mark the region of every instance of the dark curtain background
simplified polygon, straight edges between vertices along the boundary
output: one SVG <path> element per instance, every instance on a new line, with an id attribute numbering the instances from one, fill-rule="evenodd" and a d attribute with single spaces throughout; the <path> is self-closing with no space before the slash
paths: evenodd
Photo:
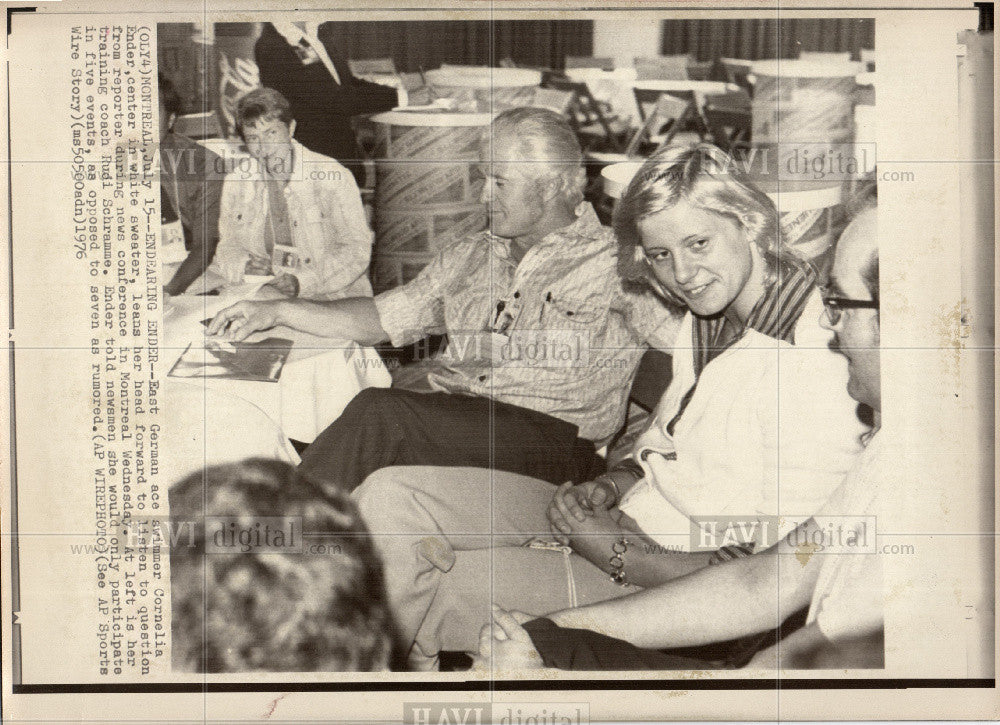
<path id="1" fill-rule="evenodd" d="M 860 48 L 874 48 L 874 19 L 764 19 L 726 20 L 665 20 L 662 25 L 661 54 L 668 55 L 690 53 L 698 60 L 705 61 L 726 57 L 749 59 L 796 58 L 800 51 L 851 51 L 857 61 Z"/>
<path id="2" fill-rule="evenodd" d="M 349 59 L 393 57 L 398 71 L 411 72 L 436 68 L 443 63 L 486 65 L 496 66 L 501 59 L 510 58 L 518 65 L 561 68 L 566 55 L 593 55 L 593 20 L 531 21 L 485 21 L 387 21 L 327 22 L 318 30 L 322 40 L 337 44 Z"/>

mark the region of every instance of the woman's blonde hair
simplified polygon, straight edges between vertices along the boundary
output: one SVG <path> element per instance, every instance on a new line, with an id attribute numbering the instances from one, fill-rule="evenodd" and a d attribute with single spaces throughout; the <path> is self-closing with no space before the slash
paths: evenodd
<path id="1" fill-rule="evenodd" d="M 640 221 L 685 201 L 695 207 L 730 218 L 744 230 L 749 240 L 759 248 L 768 268 L 767 282 L 771 283 L 776 275 L 779 261 L 785 256 L 780 250 L 778 216 L 775 205 L 750 179 L 731 157 L 716 146 L 704 143 L 691 146 L 669 146 L 650 157 L 643 165 L 625 190 L 615 210 L 613 224 L 619 244 L 619 270 L 625 281 L 649 284 L 676 303 L 681 303 L 650 278 L 651 269 L 645 262 L 638 225 Z"/>

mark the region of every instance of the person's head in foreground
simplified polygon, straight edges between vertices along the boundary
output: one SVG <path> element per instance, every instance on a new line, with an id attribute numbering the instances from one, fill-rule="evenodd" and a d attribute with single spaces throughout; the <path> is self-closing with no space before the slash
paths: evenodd
<path id="1" fill-rule="evenodd" d="M 276 175 L 291 173 L 292 140 L 296 125 L 291 115 L 290 106 L 286 98 L 276 90 L 268 88 L 257 88 L 247 93 L 240 98 L 237 105 L 235 123 L 250 155 L 266 168 L 268 173 Z"/>
<path id="2" fill-rule="evenodd" d="M 250 458 L 242 463 L 215 466 L 196 472 L 171 487 L 169 494 L 171 518 L 176 535 L 170 549 L 172 600 L 173 668 L 193 672 L 287 671 L 375 671 L 389 668 L 392 628 L 383 590 L 382 568 L 355 506 L 347 495 L 329 494 L 284 462 Z M 289 521 L 297 525 L 298 543 L 277 531 L 288 533 Z"/>
<path id="3" fill-rule="evenodd" d="M 521 241 L 526 248 L 551 232 L 569 225 L 575 220 L 575 208 L 583 199 L 585 172 L 582 165 L 583 155 L 575 134 L 561 115 L 547 109 L 522 107 L 508 110 L 498 115 L 484 134 L 480 149 L 481 169 L 485 177 L 481 200 L 487 205 L 491 232 L 498 236 Z"/>
<path id="4" fill-rule="evenodd" d="M 767 195 L 755 187 L 749 178 L 726 153 L 709 143 L 692 146 L 669 146 L 648 159 L 623 193 L 614 214 L 614 227 L 620 242 L 620 269 L 626 280 L 647 282 L 666 297 L 702 317 L 710 317 L 723 313 L 735 322 L 745 322 L 762 293 L 776 278 L 780 256 L 777 210 Z"/>
<path id="5" fill-rule="evenodd" d="M 616 600 L 556 612 L 535 623 L 530 615 L 494 608 L 492 623 L 482 628 L 477 668 L 513 670 L 556 666 L 573 669 L 702 669 L 692 660 L 654 651 L 701 645 L 756 633 L 769 626 L 778 611 L 783 616 L 809 606 L 807 624 L 758 654 L 747 666 L 769 668 L 881 668 L 884 664 L 879 555 L 850 553 L 803 558 L 797 541 L 816 541 L 824 526 L 812 517 L 776 546 L 760 555 L 732 560 Z M 835 334 L 831 345 L 849 360 L 848 392 L 855 400 L 876 410 L 876 427 L 881 409 L 879 354 L 880 337 L 877 220 L 875 196 L 870 192 L 839 240 L 828 287 L 824 291 L 823 325 Z M 876 458 L 859 462 L 835 495 L 837 506 L 872 506 L 877 496 L 883 471 Z M 821 613 L 833 611 L 833 629 L 820 624 Z M 874 514 L 874 510 L 845 509 L 851 516 Z M 779 582 L 781 587 L 759 587 L 751 582 Z M 663 283 L 672 286 L 677 279 L 668 272 Z M 603 666 L 612 660 L 629 666 Z M 721 610 L 713 602 L 726 602 Z"/>

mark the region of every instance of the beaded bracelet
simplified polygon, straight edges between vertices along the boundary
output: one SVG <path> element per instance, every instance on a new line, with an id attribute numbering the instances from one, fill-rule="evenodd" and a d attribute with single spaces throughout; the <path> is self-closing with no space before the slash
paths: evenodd
<path id="1" fill-rule="evenodd" d="M 613 556 L 609 559 L 609 563 L 612 570 L 610 576 L 611 581 L 621 586 L 629 586 L 625 576 L 623 555 L 627 552 L 629 543 L 625 537 L 621 537 L 612 546 Z"/>

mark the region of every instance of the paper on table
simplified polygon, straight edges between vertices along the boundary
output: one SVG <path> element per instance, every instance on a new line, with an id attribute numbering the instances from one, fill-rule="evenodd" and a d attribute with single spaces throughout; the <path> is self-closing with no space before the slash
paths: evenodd
<path id="1" fill-rule="evenodd" d="M 277 382 L 293 344 L 289 339 L 270 337 L 262 341 L 229 343 L 224 341 L 206 340 L 202 346 L 194 342 L 188 346 L 168 373 L 172 377 L 192 378 L 196 377 L 265 382 Z"/>

